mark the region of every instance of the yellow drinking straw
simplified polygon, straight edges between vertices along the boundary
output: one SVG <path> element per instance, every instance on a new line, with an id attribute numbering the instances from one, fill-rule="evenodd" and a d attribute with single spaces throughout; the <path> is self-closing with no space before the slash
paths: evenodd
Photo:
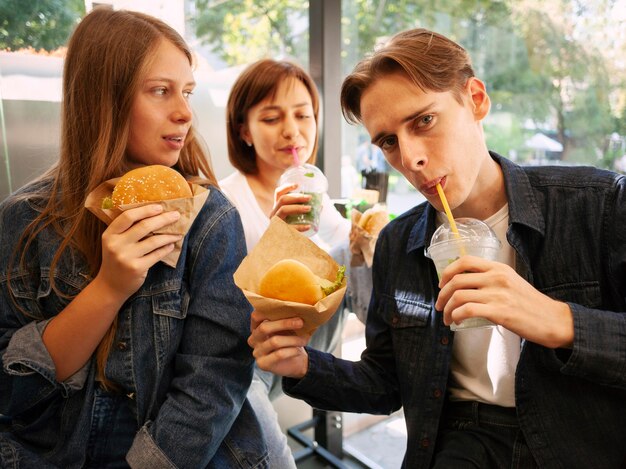
<path id="1" fill-rule="evenodd" d="M 436 187 L 438 194 L 440 198 L 450 225 L 452 231 L 455 237 L 459 239 L 461 238 L 459 233 L 454 219 L 451 212 L 450 208 L 443 190 L 440 184 L 437 183 Z M 466 253 L 463 243 L 459 245 L 460 255 L 465 255 Z"/>
<path id="2" fill-rule="evenodd" d="M 459 238 L 460 236 L 454 219 L 445 195 L 440 183 L 437 183 L 436 188 L 441 201 L 452 231 L 454 233 L 455 237 Z"/>

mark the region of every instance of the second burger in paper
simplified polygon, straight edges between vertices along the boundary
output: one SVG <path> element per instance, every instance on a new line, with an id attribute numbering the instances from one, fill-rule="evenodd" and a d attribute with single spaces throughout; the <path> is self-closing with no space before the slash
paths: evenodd
<path id="1" fill-rule="evenodd" d="M 312 334 L 318 327 L 328 321 L 340 306 L 346 291 L 347 281 L 343 274 L 345 268 L 337 264 L 332 257 L 310 240 L 278 217 L 274 217 L 259 242 L 243 261 L 234 275 L 235 282 L 255 309 L 273 320 L 300 316 L 304 322 L 304 327 L 296 332 L 301 335 Z M 279 298 L 293 298 L 295 301 Z"/>

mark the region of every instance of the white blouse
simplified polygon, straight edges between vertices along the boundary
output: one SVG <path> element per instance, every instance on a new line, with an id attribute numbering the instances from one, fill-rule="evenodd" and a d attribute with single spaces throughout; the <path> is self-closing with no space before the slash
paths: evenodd
<path id="1" fill-rule="evenodd" d="M 256 245 L 269 226 L 270 220 L 265 214 L 259 205 L 243 173 L 237 171 L 218 182 L 219 186 L 223 192 L 238 210 L 240 214 L 244 230 L 248 252 Z M 336 246 L 347 243 L 352 222 L 342 216 L 334 206 L 328 194 L 324 194 L 318 234 L 313 235 L 310 239 L 327 252 Z"/>

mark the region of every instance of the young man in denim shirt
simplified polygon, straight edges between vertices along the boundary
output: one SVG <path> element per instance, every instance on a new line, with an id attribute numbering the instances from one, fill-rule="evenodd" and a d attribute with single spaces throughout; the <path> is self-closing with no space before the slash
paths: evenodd
<path id="1" fill-rule="evenodd" d="M 403 468 L 511 467 L 618 468 L 626 462 L 626 236 L 626 180 L 620 175 L 590 167 L 522 168 L 487 149 L 481 124 L 491 105 L 484 84 L 474 76 L 468 53 L 457 44 L 434 32 L 418 29 L 401 33 L 357 66 L 342 86 L 342 106 L 348 121 L 364 124 L 374 143 L 382 149 L 388 162 L 405 176 L 428 200 L 391 222 L 378 239 L 373 270 L 373 290 L 366 330 L 367 347 L 358 362 L 346 361 L 305 347 L 306 341 L 288 332 L 301 326 L 301 319 L 269 321 L 254 312 L 250 340 L 259 367 L 284 376 L 284 391 L 318 408 L 385 415 L 403 407 L 409 433 Z M 492 227 L 503 245 L 497 262 L 464 255 L 448 266 L 439 281 L 432 261 L 423 255 L 437 226 L 446 218 L 435 185 L 442 185 L 454 216 L 478 218 Z M 452 333 L 448 325 L 479 316 L 497 323 L 497 327 Z"/>

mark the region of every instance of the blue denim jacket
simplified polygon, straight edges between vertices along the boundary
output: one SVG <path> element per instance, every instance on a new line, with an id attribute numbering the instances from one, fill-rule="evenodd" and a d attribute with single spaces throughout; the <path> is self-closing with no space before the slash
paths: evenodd
<path id="1" fill-rule="evenodd" d="M 524 340 L 515 378 L 516 407 L 519 423 L 534 457 L 541 468 L 619 468 L 626 458 L 626 178 L 607 171 L 584 167 L 522 168 L 492 153 L 504 172 L 510 219 L 506 238 L 515 251 L 517 271 L 539 290 L 553 298 L 567 302 L 573 313 L 575 336 L 572 350 L 551 349 Z M 433 307 L 438 294 L 436 270 L 424 253 L 435 227 L 435 209 L 424 203 L 390 223 L 381 236 L 376 249 L 373 273 L 374 289 L 368 315 L 366 333 L 367 346 L 359 362 L 352 363 L 309 349 L 309 371 L 302 380 L 283 379 L 285 392 L 320 408 L 378 414 L 390 413 L 403 406 L 408 430 L 408 442 L 403 468 L 429 468 L 447 386 L 454 335 Z"/>
<path id="2" fill-rule="evenodd" d="M 134 402 L 138 430 L 127 458 L 133 468 L 266 467 L 266 451 L 255 415 L 245 398 L 252 377 L 253 359 L 247 343 L 251 307 L 233 281 L 232 275 L 245 254 L 244 236 L 238 213 L 217 188 L 211 187 L 209 197 L 185 238 L 180 259 L 175 269 L 160 262 L 150 269 L 145 283 L 124 305 L 118 314 L 118 328 L 106 372 Z M 49 230 L 42 232 L 28 252 L 30 271 L 13 270 L 11 284 L 7 284 L 7 267 L 15 242 L 37 210 L 31 202 L 13 203 L 11 197 L 0 205 L 0 378 L 0 413 L 9 418 L 0 435 L 0 466 L 12 468 L 52 467 L 79 468 L 84 464 L 95 392 L 95 361 L 91 361 L 65 382 L 56 382 L 53 363 L 40 337 L 48 321 L 65 307 L 69 300 L 53 291 L 48 277 L 50 262 L 60 240 Z M 74 295 L 89 281 L 85 267 L 78 256 L 67 253 L 55 275 L 56 286 L 65 294 Z M 32 317 L 27 317 L 15 307 L 8 295 L 8 288 L 12 288 L 17 301 Z"/>

